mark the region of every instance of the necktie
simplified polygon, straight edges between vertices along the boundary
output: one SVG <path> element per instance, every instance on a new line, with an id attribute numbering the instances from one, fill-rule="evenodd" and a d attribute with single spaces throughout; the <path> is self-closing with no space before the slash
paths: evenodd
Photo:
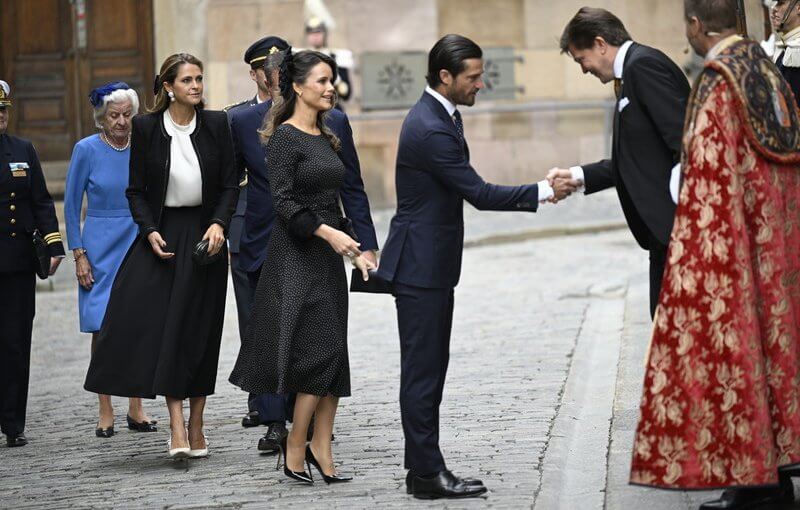
<path id="1" fill-rule="evenodd" d="M 455 124 L 459 138 L 459 140 L 463 146 L 465 140 L 464 135 L 464 128 L 462 118 L 460 113 L 457 109 L 453 115 L 453 120 Z"/>
<path id="2" fill-rule="evenodd" d="M 622 84 L 622 80 L 618 78 L 614 78 L 614 92 L 617 99 L 619 99 L 621 94 Z"/>

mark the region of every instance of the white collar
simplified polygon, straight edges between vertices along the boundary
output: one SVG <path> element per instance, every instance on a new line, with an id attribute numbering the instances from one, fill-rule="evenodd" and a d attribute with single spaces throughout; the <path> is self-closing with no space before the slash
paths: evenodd
<path id="1" fill-rule="evenodd" d="M 731 45 L 743 39 L 739 34 L 733 34 L 719 41 L 709 50 L 705 57 L 705 60 L 708 61 L 715 59 L 718 54 Z"/>
<path id="2" fill-rule="evenodd" d="M 780 41 L 784 44 L 800 39 L 800 25 L 785 34 L 779 32 L 779 37 Z"/>
<path id="3" fill-rule="evenodd" d="M 452 117 L 456 110 L 456 105 L 435 90 L 429 86 L 425 86 L 425 92 L 434 97 L 437 101 L 441 103 L 446 110 L 449 116 Z"/>
<path id="4" fill-rule="evenodd" d="M 260 104 L 267 100 L 268 99 L 263 100 L 262 101 L 260 97 L 257 93 L 256 98 L 257 103 L 255 104 Z"/>
<path id="5" fill-rule="evenodd" d="M 629 49 L 633 42 L 632 40 L 628 40 L 622 44 L 619 48 L 613 64 L 614 77 L 617 79 L 621 79 L 623 74 L 623 69 L 626 56 Z"/>

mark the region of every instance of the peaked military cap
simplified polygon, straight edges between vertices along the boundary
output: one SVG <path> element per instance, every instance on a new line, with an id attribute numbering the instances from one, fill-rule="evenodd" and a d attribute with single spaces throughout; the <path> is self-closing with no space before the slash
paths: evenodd
<path id="1" fill-rule="evenodd" d="M 0 80 L 0 107 L 6 108 L 12 106 L 12 102 L 10 98 L 10 87 L 6 81 Z"/>
<path id="2" fill-rule="evenodd" d="M 275 36 L 267 36 L 253 43 L 246 51 L 244 55 L 244 61 L 251 66 L 260 67 L 267 56 L 278 51 L 285 51 L 289 46 L 285 40 Z"/>

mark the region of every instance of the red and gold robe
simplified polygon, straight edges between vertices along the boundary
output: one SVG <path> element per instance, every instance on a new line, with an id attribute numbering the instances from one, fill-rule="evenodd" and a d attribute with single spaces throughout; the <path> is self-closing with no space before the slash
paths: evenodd
<path id="1" fill-rule="evenodd" d="M 701 489 L 778 484 L 778 466 L 800 463 L 800 125 L 788 86 L 756 42 L 735 39 L 713 59 L 707 62 L 690 99 L 684 136 L 682 162 L 683 181 L 646 368 L 640 418 L 633 451 L 631 483 L 674 489 Z"/>

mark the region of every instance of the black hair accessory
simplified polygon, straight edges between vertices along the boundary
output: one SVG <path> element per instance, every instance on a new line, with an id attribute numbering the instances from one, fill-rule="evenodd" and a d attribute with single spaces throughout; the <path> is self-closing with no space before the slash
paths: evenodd
<path id="1" fill-rule="evenodd" d="M 292 87 L 294 70 L 293 57 L 294 57 L 291 46 L 289 46 L 284 53 L 283 61 L 281 62 L 279 74 L 279 89 L 284 100 L 288 100 L 294 92 Z"/>
<path id="2" fill-rule="evenodd" d="M 154 95 L 157 95 L 162 85 L 162 84 L 160 80 L 160 75 L 156 74 L 153 85 L 153 91 Z"/>

